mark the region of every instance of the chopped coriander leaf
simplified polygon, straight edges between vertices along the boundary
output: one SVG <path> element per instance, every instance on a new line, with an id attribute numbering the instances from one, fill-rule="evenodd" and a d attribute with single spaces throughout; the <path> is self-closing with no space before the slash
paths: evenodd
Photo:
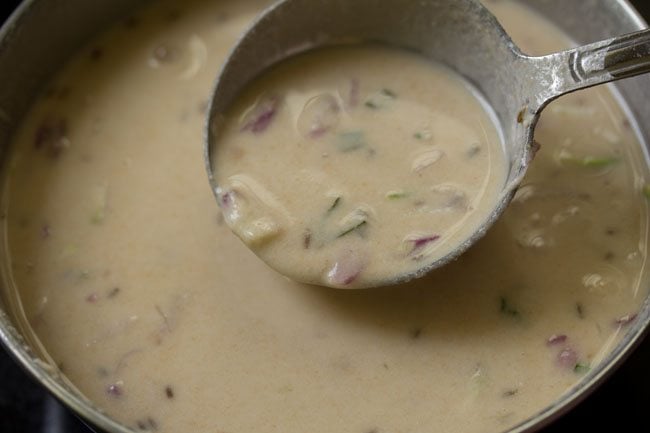
<path id="1" fill-rule="evenodd" d="M 366 101 L 364 104 L 365 107 L 369 108 L 374 110 L 379 109 L 379 106 L 375 103 L 372 101 Z"/>
<path id="2" fill-rule="evenodd" d="M 588 364 L 584 364 L 584 363 L 579 362 L 575 364 L 574 369 L 573 369 L 575 373 L 583 374 L 587 373 L 590 369 L 590 367 Z"/>
<path id="3" fill-rule="evenodd" d="M 367 225 L 367 221 L 363 220 L 348 229 L 347 229 L 338 235 L 337 238 L 341 238 L 358 231 Z"/>
<path id="4" fill-rule="evenodd" d="M 478 144 L 473 144 L 467 151 L 467 156 L 468 158 L 472 158 L 478 155 L 481 151 L 481 146 Z"/>
<path id="5" fill-rule="evenodd" d="M 342 197 L 338 196 L 340 197 L 336 197 L 332 204 L 329 208 L 327 212 L 329 213 L 336 209 L 339 205 L 341 203 Z"/>
<path id="6" fill-rule="evenodd" d="M 388 106 L 397 98 L 397 94 L 389 88 L 384 88 L 379 91 L 369 96 L 364 105 L 368 108 L 375 110 L 384 108 Z"/>
<path id="7" fill-rule="evenodd" d="M 351 152 L 357 150 L 366 146 L 365 135 L 362 131 L 348 131 L 350 132 L 339 133 L 337 141 L 337 146 L 338 150 L 344 153 Z"/>
<path id="8" fill-rule="evenodd" d="M 520 313 L 517 309 L 512 306 L 506 298 L 502 296 L 501 298 L 500 296 L 500 312 L 505 315 L 507 316 L 514 317 L 519 317 Z"/>
<path id="9" fill-rule="evenodd" d="M 423 131 L 418 131 L 413 134 L 413 138 L 417 140 L 424 141 L 429 141 L 432 139 L 433 135 L 430 131 L 426 130 L 421 130 Z"/>

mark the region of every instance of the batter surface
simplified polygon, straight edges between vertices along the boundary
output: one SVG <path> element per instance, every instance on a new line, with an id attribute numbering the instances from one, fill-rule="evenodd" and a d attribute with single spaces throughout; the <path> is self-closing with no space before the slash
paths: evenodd
<path id="1" fill-rule="evenodd" d="M 252 0 L 222 1 L 162 1 L 116 25 L 112 31 L 89 44 L 53 81 L 27 117 L 15 139 L 11 171 L 5 197 L 12 275 L 31 326 L 56 364 L 85 395 L 111 415 L 137 431 L 247 433 L 365 433 L 480 432 L 504 430 L 544 409 L 577 383 L 613 349 L 637 313 L 646 293 L 647 198 L 643 195 L 647 169 L 630 123 L 606 87 L 582 92 L 552 103 L 543 115 L 536 134 L 541 148 L 515 201 L 488 235 L 458 261 L 407 286 L 366 291 L 341 291 L 293 283 L 268 268 L 233 235 L 223 221 L 207 181 L 202 156 L 202 135 L 206 101 L 216 72 L 235 39 L 264 3 Z M 511 1 L 488 2 L 517 42 L 530 53 L 545 53 L 568 45 L 556 28 Z"/>

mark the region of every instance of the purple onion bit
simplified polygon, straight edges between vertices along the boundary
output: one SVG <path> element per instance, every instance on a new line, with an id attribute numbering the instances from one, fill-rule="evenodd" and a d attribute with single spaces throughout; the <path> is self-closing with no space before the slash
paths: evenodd
<path id="1" fill-rule="evenodd" d="M 46 239 L 50 237 L 51 235 L 51 230 L 49 226 L 50 225 L 45 224 L 41 227 L 40 234 L 41 239 Z"/>
<path id="2" fill-rule="evenodd" d="M 618 318 L 614 322 L 616 326 L 624 327 L 628 325 L 634 321 L 636 319 L 637 315 L 636 313 L 632 314 L 629 314 L 622 316 Z"/>
<path id="3" fill-rule="evenodd" d="M 34 138 L 34 147 L 37 149 L 42 149 L 49 141 L 63 137 L 67 131 L 67 124 L 61 119 L 54 120 L 45 120 L 36 130 Z"/>
<path id="4" fill-rule="evenodd" d="M 409 256 L 416 258 L 414 259 L 419 259 L 418 253 L 420 253 L 427 245 L 440 239 L 441 236 L 436 234 L 437 235 L 431 235 L 409 240 L 412 244 L 412 248 L 410 252 L 409 251 Z"/>
<path id="5" fill-rule="evenodd" d="M 221 208 L 226 209 L 230 208 L 232 206 L 234 197 L 233 198 L 234 192 L 232 191 L 228 191 L 221 193 L 218 198 L 218 202 Z"/>
<path id="6" fill-rule="evenodd" d="M 549 346 L 553 346 L 566 342 L 567 338 L 569 338 L 565 335 L 561 334 L 555 334 L 553 335 L 547 339 L 546 345 Z"/>
<path id="7" fill-rule="evenodd" d="M 121 383 L 118 383 L 120 382 L 109 385 L 106 389 L 106 393 L 110 396 L 116 398 L 121 398 L 124 393 L 124 391 Z"/>
<path id="8" fill-rule="evenodd" d="M 569 369 L 573 369 L 577 363 L 578 359 L 578 353 L 573 349 L 569 347 L 565 347 L 558 353 L 557 358 L 557 362 L 559 366 Z"/>
<path id="9" fill-rule="evenodd" d="M 314 139 L 318 139 L 322 137 L 328 133 L 330 131 L 331 127 L 326 125 L 318 125 L 313 128 L 308 134 L 309 138 Z"/>
<path id="10" fill-rule="evenodd" d="M 428 244 L 437 240 L 440 238 L 440 235 L 434 235 L 426 237 L 425 237 L 414 240 L 414 249 L 420 249 L 427 245 Z"/>
<path id="11" fill-rule="evenodd" d="M 257 106 L 252 110 L 241 129 L 242 132 L 249 131 L 255 134 L 259 134 L 267 130 L 276 116 L 280 103 L 280 99 L 275 96 L 271 96 L 258 102 Z"/>
<path id="12" fill-rule="evenodd" d="M 318 139 L 322 137 L 335 127 L 338 122 L 338 113 L 340 112 L 340 108 L 338 104 L 335 100 L 326 100 L 325 105 L 315 118 L 311 128 L 308 134 L 309 138 L 314 139 Z"/>
<path id="13" fill-rule="evenodd" d="M 352 78 L 350 81 L 350 85 L 348 97 L 348 104 L 349 108 L 354 108 L 359 105 L 360 95 L 360 84 L 358 78 Z"/>
<path id="14" fill-rule="evenodd" d="M 359 255 L 350 250 L 342 254 L 327 274 L 328 283 L 336 287 L 343 287 L 348 286 L 356 281 L 366 266 L 365 260 Z"/>
<path id="15" fill-rule="evenodd" d="M 45 120 L 36 130 L 34 138 L 34 148 L 38 150 L 43 150 L 52 158 L 58 158 L 68 145 L 67 135 L 68 131 L 68 126 L 66 120 L 62 118 L 56 118 L 54 119 Z"/>
<path id="16" fill-rule="evenodd" d="M 34 148 L 37 150 L 44 150 L 49 157 L 54 159 L 59 157 L 68 146 L 69 142 L 67 137 L 68 129 L 68 124 L 64 118 L 56 118 L 43 121 L 36 131 L 34 138 Z"/>

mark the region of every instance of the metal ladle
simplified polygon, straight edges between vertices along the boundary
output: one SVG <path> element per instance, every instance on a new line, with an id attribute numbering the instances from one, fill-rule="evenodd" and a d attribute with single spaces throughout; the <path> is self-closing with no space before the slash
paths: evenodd
<path id="1" fill-rule="evenodd" d="M 213 169 L 212 156 L 224 115 L 244 87 L 266 69 L 287 58 L 319 47 L 364 42 L 382 43 L 415 51 L 450 68 L 475 86 L 495 112 L 502 133 L 509 172 L 504 188 L 492 211 L 474 233 L 448 254 L 423 265 L 422 270 L 406 275 L 397 275 L 389 283 L 403 282 L 442 266 L 455 259 L 485 234 L 509 204 L 537 150 L 533 139 L 535 126 L 544 107 L 558 97 L 577 90 L 644 73 L 650 72 L 650 30 L 636 32 L 557 53 L 539 57 L 529 56 L 521 52 L 491 13 L 476 0 L 284 0 L 268 8 L 246 32 L 229 56 L 218 78 L 211 103 L 206 133 L 205 159 L 211 184 L 215 193 L 218 188 Z"/>

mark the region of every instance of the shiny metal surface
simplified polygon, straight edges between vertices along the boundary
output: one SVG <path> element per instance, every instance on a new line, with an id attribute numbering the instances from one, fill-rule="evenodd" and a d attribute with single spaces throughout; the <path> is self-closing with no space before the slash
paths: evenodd
<path id="1" fill-rule="evenodd" d="M 238 95 L 252 80 L 266 69 L 291 56 L 322 47 L 362 42 L 376 42 L 411 50 L 452 69 L 474 87 L 492 109 L 501 130 L 509 173 L 500 196 L 491 207 L 492 211 L 472 235 L 443 257 L 433 258 L 414 273 L 395 275 L 387 281 L 372 281 L 371 285 L 390 285 L 416 278 L 457 258 L 484 235 L 507 207 L 535 154 L 534 129 L 542 110 L 548 103 L 566 93 L 636 75 L 650 71 L 650 31 L 646 30 L 539 57 L 528 57 L 516 46 L 492 14 L 477 0 L 426 0 L 407 2 L 396 0 L 329 0 L 325 2 L 310 0 L 283 0 L 266 10 L 242 37 L 231 53 L 218 77 L 211 102 L 206 130 L 205 160 L 209 179 L 216 197 L 220 189 L 215 179 L 213 158 L 226 113 Z"/>
<path id="2" fill-rule="evenodd" d="M 5 84 L 0 87 L 0 153 L 5 167 L 12 132 L 31 103 L 47 82 L 47 77 L 63 65 L 68 58 L 92 36 L 118 18 L 127 16 L 130 11 L 148 0 L 27 0 L 0 32 L 0 79 Z M 60 374 L 56 366 L 50 364 L 22 315 L 11 276 L 11 263 L 7 251 L 6 227 L 3 223 L 0 232 L 0 342 L 29 374 L 76 412 L 103 431 L 125 433 L 132 432 L 105 416 L 70 385 Z M 581 44 L 640 29 L 646 26 L 625 0 L 520 0 L 549 18 Z M 573 407 L 610 374 L 641 340 L 650 323 L 650 302 L 646 299 L 644 307 L 622 341 L 597 370 L 593 370 L 567 395 L 510 431 L 519 433 L 536 431 Z M 630 114 L 637 119 L 636 127 L 641 138 L 648 144 L 650 136 L 650 112 L 650 79 L 645 76 L 616 83 L 616 89 L 627 104 Z M 7 205 L 3 197 L 2 206 Z"/>

